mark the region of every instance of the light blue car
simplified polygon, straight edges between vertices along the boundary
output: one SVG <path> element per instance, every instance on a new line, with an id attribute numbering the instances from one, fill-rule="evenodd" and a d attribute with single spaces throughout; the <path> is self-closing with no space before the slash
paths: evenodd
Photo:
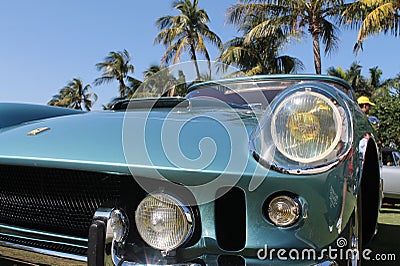
<path id="1" fill-rule="evenodd" d="M 364 158 L 359 157 L 359 143 L 364 133 L 372 131 L 370 123 L 355 102 L 352 90 L 346 82 L 334 77 L 311 75 L 272 75 L 224 79 L 192 85 L 184 98 L 174 97 L 147 98 L 118 102 L 111 111 L 86 112 L 39 105 L 9 103 L 0 103 L 0 257 L 21 262 L 51 265 L 219 265 L 311 264 L 356 263 L 362 258 L 362 248 L 373 236 L 377 221 L 380 198 L 379 188 L 380 168 L 376 144 L 373 136 L 368 140 Z"/>

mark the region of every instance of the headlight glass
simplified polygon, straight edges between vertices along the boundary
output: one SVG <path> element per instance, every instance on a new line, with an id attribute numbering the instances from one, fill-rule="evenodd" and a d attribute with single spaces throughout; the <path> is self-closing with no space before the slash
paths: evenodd
<path id="1" fill-rule="evenodd" d="M 192 232 L 193 216 L 192 212 L 179 201 L 172 196 L 162 193 L 155 193 L 157 194 L 152 194 L 143 199 L 136 209 L 135 216 L 136 225 L 140 235 L 145 242 L 152 247 L 161 250 L 168 251 L 173 250 L 182 245 L 188 238 Z"/>
<path id="2" fill-rule="evenodd" d="M 289 159 L 303 163 L 308 163 L 321 160 L 333 151 L 339 142 L 342 129 L 342 122 L 339 110 L 331 100 L 322 94 L 310 91 L 301 91 L 293 94 L 284 99 L 276 108 L 271 121 L 271 132 L 272 138 L 279 152 L 280 152 Z"/>

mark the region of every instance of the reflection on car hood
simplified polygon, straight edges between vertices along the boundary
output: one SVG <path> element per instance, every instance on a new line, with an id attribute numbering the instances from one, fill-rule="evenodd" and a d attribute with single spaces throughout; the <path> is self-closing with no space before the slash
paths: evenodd
<path id="1" fill-rule="evenodd" d="M 192 168 L 190 162 L 201 156 L 200 149 L 203 141 L 211 143 L 209 147 L 217 147 L 215 157 L 211 163 L 202 170 L 219 170 L 227 163 L 233 150 L 243 158 L 249 159 L 248 138 L 257 123 L 255 116 L 242 110 L 238 113 L 228 109 L 214 110 L 208 107 L 182 110 L 159 109 L 149 112 L 145 110 L 133 110 L 127 112 L 129 120 L 124 120 L 126 112 L 93 112 L 46 119 L 23 124 L 0 132 L 0 163 L 24 164 L 51 167 L 68 167 L 74 169 L 79 169 L 109 171 L 127 171 L 127 163 L 139 166 L 149 164 L 149 160 L 142 159 L 147 156 L 150 160 L 151 167 L 162 168 L 177 167 L 174 163 L 175 154 L 168 151 L 166 156 L 164 151 L 165 141 L 172 140 L 171 136 L 178 138 L 181 153 L 176 147 L 178 159 L 182 154 L 188 158 L 188 165 L 179 165 L 180 168 Z M 127 161 L 124 155 L 124 150 L 133 150 L 136 157 Z M 239 132 L 247 131 L 247 138 L 237 138 Z M 123 135 L 129 139 L 129 145 L 123 146 Z M 31 131 L 44 128 L 43 132 L 27 135 Z M 123 131 L 123 125 L 133 125 L 133 128 Z M 178 132 L 170 132 L 171 128 L 178 129 Z"/>

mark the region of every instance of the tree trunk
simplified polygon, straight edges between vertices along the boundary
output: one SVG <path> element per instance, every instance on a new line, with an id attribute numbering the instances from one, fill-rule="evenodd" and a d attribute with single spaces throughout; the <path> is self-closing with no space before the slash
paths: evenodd
<path id="1" fill-rule="evenodd" d="M 190 47 L 192 54 L 192 61 L 194 62 L 197 78 L 197 80 L 200 80 L 200 73 L 197 61 L 196 53 L 195 48 L 193 42 L 192 44 L 191 42 Z"/>
<path id="2" fill-rule="evenodd" d="M 319 35 L 317 34 L 312 34 L 313 42 L 314 63 L 316 74 L 321 74 L 321 61 L 320 48 Z"/>
<path id="3" fill-rule="evenodd" d="M 175 93 L 176 85 L 172 85 L 168 93 L 169 98 L 170 97 L 173 97 Z"/>
<path id="4" fill-rule="evenodd" d="M 118 80 L 120 85 L 119 92 L 120 90 L 120 97 L 122 98 L 126 96 L 126 86 L 124 82 L 124 80 L 119 78 Z"/>

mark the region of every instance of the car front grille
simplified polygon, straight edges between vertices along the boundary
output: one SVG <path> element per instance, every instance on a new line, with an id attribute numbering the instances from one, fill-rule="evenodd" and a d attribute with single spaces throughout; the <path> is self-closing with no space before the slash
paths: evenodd
<path id="1" fill-rule="evenodd" d="M 0 223 L 49 232 L 79 237 L 88 238 L 88 230 L 95 212 L 99 207 L 106 203 L 117 204 L 120 198 L 121 176 L 71 170 L 40 168 L 32 167 L 0 166 Z"/>

